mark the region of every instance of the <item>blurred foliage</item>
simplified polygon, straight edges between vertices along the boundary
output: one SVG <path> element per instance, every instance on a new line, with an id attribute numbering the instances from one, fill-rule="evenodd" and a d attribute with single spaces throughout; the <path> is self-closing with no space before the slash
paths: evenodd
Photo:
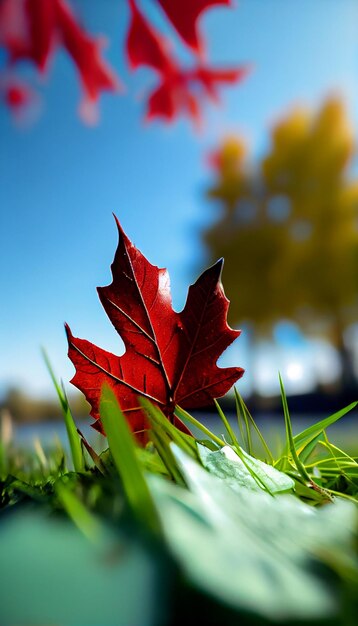
<path id="1" fill-rule="evenodd" d="M 35 422 L 48 421 L 52 419 L 62 419 L 62 413 L 61 407 L 58 402 L 57 398 L 36 398 L 28 395 L 19 388 L 13 387 L 8 389 L 4 397 L 0 402 L 0 413 L 7 412 L 11 415 L 15 422 Z M 71 396 L 71 406 L 76 417 L 88 416 L 89 412 L 89 406 L 82 394 L 76 393 Z"/>
<path id="2" fill-rule="evenodd" d="M 248 149 L 241 137 L 228 137 L 212 157 L 212 164 L 216 171 L 216 180 L 207 193 L 209 199 L 219 201 L 221 208 L 219 218 L 203 235 L 213 261 L 222 255 L 225 259 L 224 280 L 226 293 L 231 301 L 230 314 L 232 322 L 252 322 L 255 334 L 268 335 L 275 322 L 282 318 L 291 319 L 307 332 L 317 332 L 323 330 L 342 353 L 344 349 L 343 332 L 346 326 L 357 320 L 358 292 L 358 180 L 349 175 L 355 151 L 353 131 L 349 124 L 344 107 L 340 100 L 332 98 L 326 101 L 317 114 L 298 108 L 276 124 L 272 131 L 270 144 L 267 154 L 253 166 L 249 159 Z"/>

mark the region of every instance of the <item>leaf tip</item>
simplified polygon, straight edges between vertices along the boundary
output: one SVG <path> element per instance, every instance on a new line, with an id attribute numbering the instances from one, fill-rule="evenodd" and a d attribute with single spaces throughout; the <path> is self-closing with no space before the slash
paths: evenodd
<path id="1" fill-rule="evenodd" d="M 119 237 L 120 239 L 124 239 L 126 237 L 124 231 L 120 222 L 118 218 L 114 212 L 112 214 L 114 218 L 118 231 Z"/>
<path id="2" fill-rule="evenodd" d="M 66 336 L 69 342 L 71 342 L 70 341 L 72 337 L 72 333 L 70 328 L 66 321 L 64 324 L 64 325 Z"/>
<path id="3" fill-rule="evenodd" d="M 214 267 L 217 267 L 219 274 L 220 278 L 223 269 L 224 263 L 224 257 L 222 257 L 218 259 L 214 265 Z"/>

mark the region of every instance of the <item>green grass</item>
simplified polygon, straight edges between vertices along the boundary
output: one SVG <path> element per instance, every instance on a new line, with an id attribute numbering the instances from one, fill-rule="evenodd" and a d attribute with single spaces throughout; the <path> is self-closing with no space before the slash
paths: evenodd
<path id="1" fill-rule="evenodd" d="M 233 427 L 217 402 L 218 417 L 224 430 L 220 438 L 186 411 L 177 406 L 176 415 L 187 424 L 203 434 L 196 438 L 180 431 L 148 400 L 140 399 L 148 420 L 148 442 L 145 448 L 138 447 L 112 391 L 104 388 L 100 408 L 101 418 L 108 440 L 108 449 L 100 453 L 77 431 L 64 389 L 57 381 L 47 360 L 63 412 L 69 443 L 68 452 L 58 441 L 46 450 L 37 439 L 33 450 L 18 448 L 13 441 L 0 441 L 0 543 L 11 520 L 24 519 L 30 513 L 24 551 L 31 546 L 39 524 L 44 524 L 46 538 L 55 553 L 62 540 L 52 524 L 56 521 L 71 537 L 75 546 L 87 540 L 86 556 L 66 555 L 76 559 L 76 567 L 82 566 L 81 585 L 91 584 L 87 559 L 99 559 L 98 594 L 105 605 L 102 626 L 112 623 L 105 615 L 109 606 L 113 606 L 117 624 L 129 624 L 132 608 L 124 614 L 124 599 L 129 591 L 125 581 L 141 580 L 148 565 L 151 579 L 138 588 L 138 598 L 150 588 L 154 605 L 153 614 L 148 610 L 140 624 L 169 624 L 195 620 L 209 624 L 292 624 L 355 624 L 358 582 L 357 543 L 358 459 L 338 447 L 328 437 L 329 427 L 355 408 L 355 403 L 294 435 L 285 390 L 280 379 L 286 437 L 279 452 L 271 449 L 240 395 L 235 391 L 237 428 Z M 59 580 L 66 582 L 71 564 L 62 560 L 43 566 L 41 541 L 32 555 L 34 571 L 42 583 L 30 593 L 40 594 L 50 623 L 61 623 L 61 609 L 50 609 L 59 605 Z M 14 533 L 1 567 L 0 589 L 11 573 L 11 564 L 22 538 Z M 12 604 L 0 591 L 0 603 L 8 624 L 21 622 L 21 606 Z M 106 567 L 121 578 L 123 587 L 115 592 L 108 582 Z M 20 597 L 34 588 L 29 576 L 16 590 Z M 26 605 L 28 623 L 36 623 L 35 601 Z M 41 590 L 50 578 L 55 590 L 44 595 Z M 75 602 L 73 614 L 87 615 L 86 610 Z M 136 566 L 128 556 L 132 550 L 141 555 Z M 72 622 L 91 624 L 92 613 L 82 621 Z"/>

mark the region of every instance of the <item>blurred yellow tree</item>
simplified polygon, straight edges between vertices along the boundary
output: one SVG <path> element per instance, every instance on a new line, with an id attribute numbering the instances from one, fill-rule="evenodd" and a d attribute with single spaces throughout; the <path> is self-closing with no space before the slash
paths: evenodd
<path id="1" fill-rule="evenodd" d="M 317 332 L 324 329 L 341 354 L 345 383 L 351 375 L 343 334 L 348 324 L 357 320 L 358 302 L 358 180 L 353 180 L 349 172 L 355 149 L 353 132 L 348 122 L 343 105 L 338 99 L 329 99 L 315 115 L 304 109 L 296 109 L 273 128 L 268 154 L 255 167 L 251 165 L 246 145 L 240 138 L 233 137 L 227 138 L 213 157 L 216 173 L 215 184 L 208 190 L 208 197 L 221 203 L 221 213 L 217 222 L 203 235 L 213 260 L 222 255 L 225 259 L 224 280 L 226 290 L 231 301 L 231 322 L 250 322 L 256 334 L 268 334 L 274 323 L 283 318 L 294 320 L 307 332 Z"/>

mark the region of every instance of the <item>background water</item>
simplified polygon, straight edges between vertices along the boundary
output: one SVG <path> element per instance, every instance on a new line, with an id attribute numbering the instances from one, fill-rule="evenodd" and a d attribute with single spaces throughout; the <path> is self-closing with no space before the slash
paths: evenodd
<path id="1" fill-rule="evenodd" d="M 68 446 L 66 430 L 64 423 L 60 421 L 49 421 L 40 423 L 15 426 L 14 431 L 14 441 L 22 446 L 31 447 L 35 439 L 39 439 L 44 447 L 50 446 L 58 440 L 66 447 Z M 337 423 L 331 426 L 327 430 L 328 437 L 334 444 L 348 451 L 352 454 L 358 455 L 358 412 L 345 416 Z M 283 416 L 278 414 L 274 416 L 266 416 L 262 414 L 256 420 L 257 424 L 273 452 L 278 452 L 285 436 L 285 430 Z M 90 420 L 78 420 L 76 424 L 85 437 L 97 451 L 106 448 L 106 439 L 90 426 Z M 203 423 L 210 430 L 219 436 L 224 434 L 225 429 L 219 417 L 214 414 L 208 415 L 198 413 L 194 416 Z M 300 432 L 309 426 L 328 416 L 326 415 L 309 417 L 295 414 L 292 418 L 292 423 L 294 434 Z M 236 415 L 228 413 L 227 417 L 235 432 L 239 432 Z M 193 434 L 200 438 L 206 438 L 202 432 L 193 428 Z"/>

